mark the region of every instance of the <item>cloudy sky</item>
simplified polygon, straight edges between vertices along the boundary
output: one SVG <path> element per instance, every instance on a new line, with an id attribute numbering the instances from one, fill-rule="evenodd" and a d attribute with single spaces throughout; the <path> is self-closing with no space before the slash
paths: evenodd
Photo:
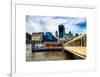
<path id="1" fill-rule="evenodd" d="M 56 30 L 57 32 L 58 30 L 58 25 L 63 24 L 65 28 L 66 33 L 68 33 L 70 31 L 73 33 L 85 33 L 86 31 L 86 18 L 72 17 L 68 17 L 54 16 L 36 16 L 26 15 L 26 32 L 30 33 L 35 32 L 52 32 L 54 35 Z"/>

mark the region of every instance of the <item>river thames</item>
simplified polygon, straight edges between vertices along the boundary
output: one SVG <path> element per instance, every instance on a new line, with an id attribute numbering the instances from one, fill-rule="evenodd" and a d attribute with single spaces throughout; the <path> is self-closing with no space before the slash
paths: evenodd
<path id="1" fill-rule="evenodd" d="M 26 61 L 49 61 L 62 60 L 71 60 L 80 59 L 80 58 L 73 54 L 68 52 L 69 51 L 46 51 L 36 52 L 32 52 L 31 44 L 26 44 Z"/>

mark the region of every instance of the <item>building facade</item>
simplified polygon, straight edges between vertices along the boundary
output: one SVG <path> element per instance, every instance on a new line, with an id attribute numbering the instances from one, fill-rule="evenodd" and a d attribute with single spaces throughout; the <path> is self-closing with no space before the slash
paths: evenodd
<path id="1" fill-rule="evenodd" d="M 35 32 L 33 33 L 32 34 L 32 49 L 37 48 L 38 49 L 39 48 L 43 48 L 44 46 L 43 42 L 44 36 L 44 32 Z"/>
<path id="2" fill-rule="evenodd" d="M 68 41 L 72 39 L 73 39 L 73 32 L 72 34 L 70 30 L 69 33 L 65 33 L 64 36 L 65 40 Z"/>
<path id="3" fill-rule="evenodd" d="M 62 25 L 57 26 L 59 27 L 59 38 L 63 38 L 63 37 L 65 33 L 65 29 L 64 25 L 60 24 Z"/>
<path id="4" fill-rule="evenodd" d="M 44 33 L 42 32 L 36 32 L 38 33 L 35 32 L 33 33 L 32 34 L 32 41 L 39 42 L 43 41 Z"/>

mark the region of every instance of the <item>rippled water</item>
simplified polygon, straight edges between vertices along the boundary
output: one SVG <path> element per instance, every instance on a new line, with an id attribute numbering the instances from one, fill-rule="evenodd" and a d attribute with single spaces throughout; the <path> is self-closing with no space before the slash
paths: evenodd
<path id="1" fill-rule="evenodd" d="M 50 61 L 55 60 L 65 60 L 70 59 L 70 55 L 65 53 L 64 51 L 47 51 L 37 52 L 33 52 L 32 54 L 32 51 L 31 44 L 27 44 L 26 47 L 26 61 L 46 61 L 50 60 L 48 61 L 52 60 Z M 71 54 L 71 56 L 72 56 L 72 55 Z"/>

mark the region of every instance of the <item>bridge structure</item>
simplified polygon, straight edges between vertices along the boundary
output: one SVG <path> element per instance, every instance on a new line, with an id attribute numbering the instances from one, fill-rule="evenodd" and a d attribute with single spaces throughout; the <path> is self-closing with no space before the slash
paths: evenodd
<path id="1" fill-rule="evenodd" d="M 64 49 L 80 57 L 84 59 L 86 59 L 86 40 L 87 42 L 86 38 L 87 38 L 86 34 L 82 34 L 80 35 L 65 43 L 64 44 Z"/>

